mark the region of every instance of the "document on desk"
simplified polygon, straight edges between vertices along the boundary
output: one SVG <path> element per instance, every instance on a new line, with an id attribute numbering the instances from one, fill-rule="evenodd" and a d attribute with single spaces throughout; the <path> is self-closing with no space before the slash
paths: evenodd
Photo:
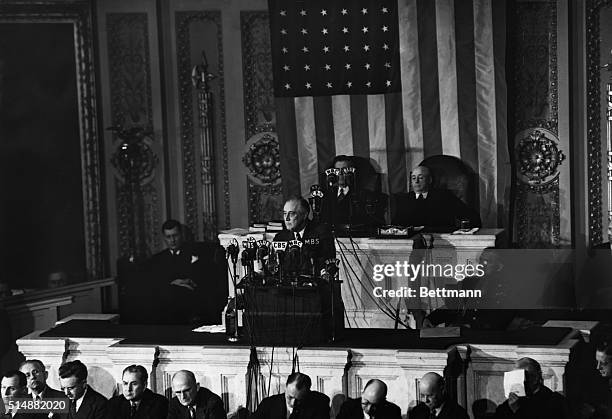
<path id="1" fill-rule="evenodd" d="M 521 369 L 518 369 L 504 373 L 504 390 L 506 398 L 508 398 L 510 392 L 514 392 L 517 396 L 521 397 L 526 395 L 524 386 L 525 374 L 525 370 Z"/>

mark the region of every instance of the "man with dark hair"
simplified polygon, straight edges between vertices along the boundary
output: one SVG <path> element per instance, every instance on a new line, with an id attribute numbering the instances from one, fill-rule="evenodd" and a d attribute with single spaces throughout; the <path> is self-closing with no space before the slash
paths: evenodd
<path id="1" fill-rule="evenodd" d="M 287 380 L 285 393 L 268 397 L 261 401 L 257 409 L 253 415 L 253 419 L 329 419 L 330 408 L 329 407 L 330 399 L 325 395 L 316 391 L 311 391 L 311 380 L 309 376 L 302 373 L 297 372 L 291 374 Z"/>
<path id="2" fill-rule="evenodd" d="M 108 408 L 107 419 L 166 419 L 168 408 L 168 401 L 164 396 L 154 393 L 147 388 L 148 380 L 148 374 L 145 368 L 140 365 L 130 365 L 123 370 L 122 377 L 122 394 L 111 398 L 108 403 Z"/>
<path id="3" fill-rule="evenodd" d="M 376 379 L 371 379 L 366 384 L 360 398 L 353 399 L 349 398 L 341 405 L 340 411 L 336 418 L 337 419 L 401 419 L 401 409 L 396 405 L 386 400 L 387 390 L 387 386 L 383 381 Z"/>
<path id="4" fill-rule="evenodd" d="M 567 401 L 564 396 L 551 390 L 543 384 L 543 380 L 541 367 L 538 362 L 531 358 L 523 357 L 516 362 L 516 369 L 520 369 L 524 370 L 525 376 L 524 385 L 526 396 L 520 397 L 513 392 L 510 393 L 508 399 L 496 408 L 495 419 L 517 418 L 560 419 L 568 419 L 571 417 Z"/>
<path id="5" fill-rule="evenodd" d="M 449 398 L 445 386 L 444 378 L 437 373 L 429 372 L 422 377 L 419 383 L 419 390 L 421 402 L 408 413 L 408 419 L 469 419 L 465 409 Z"/>
<path id="6" fill-rule="evenodd" d="M 425 226 L 431 231 L 453 231 L 456 227 L 456 220 L 469 220 L 471 227 L 480 227 L 481 223 L 479 215 L 449 191 L 431 188 L 433 180 L 430 169 L 424 166 L 418 166 L 412 171 L 410 180 L 412 188 L 412 192 L 395 195 L 396 208 L 392 223 L 407 226 Z"/>
<path id="7" fill-rule="evenodd" d="M 69 413 L 66 419 L 105 419 L 107 412 L 107 399 L 88 385 L 87 380 L 88 373 L 87 368 L 80 360 L 63 363 L 59 368 L 60 386 L 70 401 Z"/>
<path id="8" fill-rule="evenodd" d="M 34 359 L 24 361 L 20 366 L 19 369 L 26 377 L 27 381 L 27 386 L 33 400 L 44 400 L 59 399 L 66 400 L 66 397 L 64 393 L 58 390 L 54 389 L 47 385 L 48 372 L 41 360 Z M 50 411 L 46 414 L 49 418 L 54 417 L 60 417 L 58 412 Z"/>
<path id="9" fill-rule="evenodd" d="M 156 319 L 158 323 L 177 324 L 218 324 L 221 320 L 220 315 L 226 301 L 228 292 L 225 260 L 223 250 L 217 243 L 186 242 L 184 228 L 178 220 L 169 219 L 163 223 L 162 228 L 163 238 L 168 248 L 152 256 L 149 266 L 150 275 L 154 279 L 155 301 L 155 310 L 158 314 L 163 311 L 163 316 L 158 315 Z"/>
<path id="10" fill-rule="evenodd" d="M 322 202 L 320 221 L 336 225 L 336 231 L 347 230 L 349 225 L 352 229 L 385 224 L 384 216 L 387 200 L 386 195 L 363 189 L 356 180 L 360 175 L 367 176 L 359 173 L 355 163 L 354 157 L 345 155 L 337 155 L 332 162 L 332 168 L 337 170 L 336 183 L 327 186 Z"/>
<path id="11" fill-rule="evenodd" d="M 227 418 L 222 399 L 207 388 L 200 386 L 197 382 L 193 372 L 186 370 L 180 370 L 173 375 L 171 385 L 174 396 L 169 403 L 167 419 L 193 419 L 197 418 L 214 419 L 225 419 Z"/>
<path id="12" fill-rule="evenodd" d="M 19 408 L 16 408 L 15 404 L 23 402 L 28 397 L 27 390 L 27 380 L 25 374 L 17 370 L 13 370 L 5 373 L 0 382 L 0 390 L 5 411 L 5 415 L 0 417 L 8 419 L 39 419 L 48 418 L 47 414 L 40 413 L 36 414 L 30 413 L 22 413 Z"/>

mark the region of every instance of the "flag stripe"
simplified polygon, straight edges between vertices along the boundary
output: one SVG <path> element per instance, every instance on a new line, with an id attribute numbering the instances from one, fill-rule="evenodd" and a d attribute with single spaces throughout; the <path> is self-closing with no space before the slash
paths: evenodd
<path id="1" fill-rule="evenodd" d="M 370 154 L 369 143 L 369 136 L 368 119 L 367 117 L 368 111 L 366 95 L 352 95 L 350 99 L 351 105 L 351 120 L 354 155 L 369 158 Z"/>
<path id="2" fill-rule="evenodd" d="M 476 73 L 477 123 L 478 129 L 477 133 L 479 154 L 478 173 L 484 173 L 491 172 L 492 168 L 497 168 L 497 148 L 495 82 L 492 35 L 492 23 L 491 0 L 474 0 L 474 14 Z M 496 210 L 497 184 L 494 176 L 480 176 L 479 190 L 481 207 L 481 219 L 485 225 L 493 225 L 496 221 Z"/>
<path id="3" fill-rule="evenodd" d="M 473 0 L 455 0 L 455 23 L 456 55 L 458 102 L 457 112 L 459 125 L 458 129 L 460 145 L 460 155 L 463 161 L 473 170 L 478 170 L 478 148 L 476 143 L 477 133 L 476 100 L 475 91 L 476 87 L 475 74 L 474 33 Z"/>
<path id="4" fill-rule="evenodd" d="M 332 102 L 333 124 L 336 154 L 341 155 L 353 155 L 353 144 L 351 124 L 350 97 L 349 95 L 338 95 L 336 96 L 332 96 Z"/>
<path id="5" fill-rule="evenodd" d="M 438 73 L 441 128 L 442 154 L 460 157 L 460 150 L 458 134 L 457 99 L 457 77 L 455 39 L 455 26 L 453 4 L 453 0 L 435 0 L 436 12 L 436 16 L 438 63 Z"/>
<path id="6" fill-rule="evenodd" d="M 422 116 L 423 133 L 427 133 L 427 138 L 424 138 L 424 155 L 428 156 L 442 154 L 440 115 L 437 48 L 436 25 L 435 15 L 436 17 L 435 3 L 430 0 L 417 0 L 417 10 L 419 22 L 418 31 L 420 75 Z"/>
<path id="7" fill-rule="evenodd" d="M 386 148 L 386 134 L 385 111 L 385 100 L 384 95 L 378 94 L 367 96 L 369 139 L 370 150 L 369 155 L 377 165 L 376 170 L 381 173 L 382 189 L 383 193 L 389 193 L 388 174 L 388 166 Z"/>
<path id="8" fill-rule="evenodd" d="M 335 154 L 335 144 L 333 124 L 333 116 L 331 96 L 322 96 L 318 97 L 314 97 L 314 120 L 316 136 L 317 150 L 317 158 L 319 170 L 323 170 L 328 167 Z"/>
<path id="9" fill-rule="evenodd" d="M 301 196 L 308 196 L 310 185 L 314 184 L 318 184 L 318 167 L 316 131 L 314 126 L 315 114 L 313 101 L 313 97 L 298 97 L 294 99 L 295 101 L 295 115 L 297 138 L 297 148 L 301 178 L 300 182 L 301 186 Z"/>
<path id="10" fill-rule="evenodd" d="M 300 174 L 301 168 L 298 153 L 298 147 L 295 112 L 294 99 L 284 97 L 282 98 L 275 98 L 275 105 L 277 114 L 276 125 L 277 134 L 279 139 L 279 147 L 282 158 L 280 160 L 280 166 L 282 175 L 283 193 L 285 197 L 297 194 L 301 192 L 300 181 Z"/>
<path id="11" fill-rule="evenodd" d="M 390 93 L 385 95 L 385 124 L 387 157 L 389 181 L 390 192 L 394 193 L 407 192 L 407 177 L 406 172 L 404 138 L 402 115 L 402 98 L 401 93 Z"/>
<path id="12" fill-rule="evenodd" d="M 417 0 L 400 0 L 399 16 L 400 38 L 400 53 L 402 92 L 402 100 L 404 123 L 404 133 L 406 166 L 409 171 L 424 159 L 421 105 L 420 67 L 418 49 L 418 39 Z"/>

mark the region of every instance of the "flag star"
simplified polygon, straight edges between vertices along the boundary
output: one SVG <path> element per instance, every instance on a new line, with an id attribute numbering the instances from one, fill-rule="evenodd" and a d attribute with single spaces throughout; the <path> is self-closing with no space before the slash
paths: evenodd
<path id="1" fill-rule="evenodd" d="M 285 87 L 288 91 L 291 87 L 289 83 L 286 83 L 284 87 Z"/>
<path id="2" fill-rule="evenodd" d="M 347 27 L 343 27 L 342 30 L 343 33 L 346 34 L 350 31 L 349 30 Z"/>
<path id="3" fill-rule="evenodd" d="M 304 35 L 308 34 L 308 31 L 304 28 L 302 28 L 301 31 L 302 34 Z"/>
<path id="4" fill-rule="evenodd" d="M 364 50 L 365 51 L 369 51 L 370 47 L 370 46 L 366 44 L 366 46 L 365 44 L 363 48 Z"/>
<path id="5" fill-rule="evenodd" d="M 282 28 L 281 31 L 280 31 L 282 35 L 287 35 L 287 30 L 284 28 Z"/>
<path id="6" fill-rule="evenodd" d="M 346 63 L 348 64 L 345 64 L 345 67 L 348 71 L 351 67 L 351 64 L 350 63 Z"/>
<path id="7" fill-rule="evenodd" d="M 280 50 L 282 50 L 282 52 L 286 54 L 287 52 L 288 54 L 288 48 L 286 47 L 284 47 Z"/>
<path id="8" fill-rule="evenodd" d="M 346 83 L 347 87 L 349 87 L 349 89 L 352 85 L 352 81 L 351 83 L 350 81 Z"/>
<path id="9" fill-rule="evenodd" d="M 331 65 L 327 64 L 325 64 L 324 69 L 328 71 L 331 70 Z"/>
<path id="10" fill-rule="evenodd" d="M 368 32 L 368 27 L 364 27 L 363 26 L 362 31 L 364 34 Z"/>
<path id="11" fill-rule="evenodd" d="M 286 16 L 286 10 L 281 10 L 280 12 L 280 16 L 284 16 L 282 17 Z"/>
<path id="12" fill-rule="evenodd" d="M 323 52 L 326 53 L 328 53 L 330 48 L 328 46 L 324 46 L 323 48 Z"/>
<path id="13" fill-rule="evenodd" d="M 309 50 L 305 45 L 302 49 L 303 52 L 305 53 L 309 52 Z"/>
<path id="14" fill-rule="evenodd" d="M 385 62 L 384 67 L 389 68 L 391 68 L 391 64 L 389 62 Z"/>
<path id="15" fill-rule="evenodd" d="M 328 15 L 327 14 L 327 10 L 323 9 L 321 11 L 321 15 L 324 16 Z"/>
<path id="16" fill-rule="evenodd" d="M 366 83 L 365 84 L 368 88 L 371 87 L 371 82 L 369 81 Z"/>
<path id="17" fill-rule="evenodd" d="M 368 12 L 367 8 L 362 8 L 361 13 L 364 15 L 368 13 Z"/>
<path id="18" fill-rule="evenodd" d="M 321 32 L 322 32 L 322 34 L 326 35 L 328 34 L 328 30 L 327 28 L 323 28 Z"/>
<path id="19" fill-rule="evenodd" d="M 347 45 L 345 45 L 343 49 L 344 49 L 345 52 L 349 52 L 350 51 L 350 47 Z"/>
<path id="20" fill-rule="evenodd" d="M 311 87 L 311 83 L 307 82 L 305 85 L 306 89 L 310 89 Z"/>
<path id="21" fill-rule="evenodd" d="M 389 80 L 386 81 L 386 86 L 389 87 L 391 86 L 391 81 Z"/>
<path id="22" fill-rule="evenodd" d="M 334 87 L 333 86 L 331 82 L 327 82 L 326 85 L 326 87 L 330 88 Z"/>
<path id="23" fill-rule="evenodd" d="M 341 12 L 342 15 L 347 15 L 348 13 L 347 9 L 342 9 Z"/>
<path id="24" fill-rule="evenodd" d="M 302 16 L 306 16 L 307 14 L 307 12 L 306 11 L 302 9 L 300 12 L 301 17 Z"/>
<path id="25" fill-rule="evenodd" d="M 364 66 L 364 67 L 366 70 L 370 70 L 371 66 L 369 63 L 366 63 Z"/>
<path id="26" fill-rule="evenodd" d="M 389 47 L 386 43 L 385 44 L 384 43 L 382 47 L 384 50 L 388 50 L 389 48 Z"/>
<path id="27" fill-rule="evenodd" d="M 283 66 L 284 71 L 288 71 L 290 70 L 290 66 L 286 65 Z"/>
<path id="28" fill-rule="evenodd" d="M 384 7 L 381 9 L 382 13 L 388 13 L 388 8 Z"/>
<path id="29" fill-rule="evenodd" d="M 307 64 L 304 66 L 304 70 L 306 71 L 309 71 L 311 67 Z"/>
<path id="30" fill-rule="evenodd" d="M 387 32 L 388 31 L 388 27 L 386 26 L 382 26 L 382 30 L 383 32 Z"/>

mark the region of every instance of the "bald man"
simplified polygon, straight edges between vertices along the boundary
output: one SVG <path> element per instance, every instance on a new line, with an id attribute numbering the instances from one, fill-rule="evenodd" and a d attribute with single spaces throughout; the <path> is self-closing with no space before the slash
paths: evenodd
<path id="1" fill-rule="evenodd" d="M 431 372 L 424 375 L 419 382 L 419 389 L 421 402 L 407 414 L 409 419 L 469 419 L 469 418 L 464 408 L 460 406 L 454 401 L 449 399 L 447 394 L 443 377 L 436 373 Z"/>
<path id="2" fill-rule="evenodd" d="M 424 226 L 430 231 L 453 231 L 456 227 L 456 219 L 468 219 L 472 227 L 481 227 L 480 217 L 475 211 L 467 207 L 467 205 L 448 190 L 432 189 L 432 174 L 429 168 L 422 166 L 418 166 L 411 172 L 411 191 L 407 193 L 396 194 L 394 197 L 395 209 L 391 224 L 410 226 Z"/>
<path id="3" fill-rule="evenodd" d="M 567 401 L 564 396 L 551 390 L 543 384 L 543 379 L 541 367 L 539 363 L 533 359 L 525 357 L 518 360 L 515 365 L 515 369 L 523 369 L 525 372 L 524 387 L 526 396 L 520 397 L 511 391 L 508 400 L 496 408 L 495 419 L 504 419 L 508 418 L 527 419 L 535 418 L 542 419 L 568 419 L 571 417 Z"/>
<path id="4" fill-rule="evenodd" d="M 227 418 L 222 399 L 211 391 L 206 388 L 200 386 L 197 382 L 193 372 L 186 370 L 180 370 L 173 375 L 171 383 L 172 389 L 174 396 L 169 403 L 167 419 L 225 419 Z"/>
<path id="5" fill-rule="evenodd" d="M 387 390 L 387 386 L 383 381 L 376 379 L 367 381 L 360 398 L 354 399 L 347 399 L 342 405 L 336 419 L 401 419 L 401 409 L 396 405 L 386 400 Z"/>

